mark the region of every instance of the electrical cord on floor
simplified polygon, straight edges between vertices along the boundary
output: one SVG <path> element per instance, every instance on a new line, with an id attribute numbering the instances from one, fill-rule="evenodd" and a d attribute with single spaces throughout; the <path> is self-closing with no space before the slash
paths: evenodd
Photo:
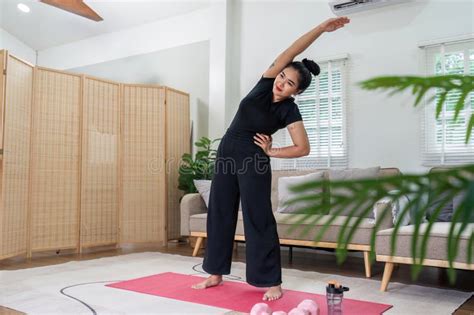
<path id="1" fill-rule="evenodd" d="M 245 282 L 242 278 L 238 276 L 228 275 L 223 275 L 223 278 L 230 280 L 241 281 L 241 282 Z M 209 275 L 207 274 L 209 273 L 199 270 L 195 269 L 200 265 L 202 265 L 202 263 L 200 263 L 193 266 L 192 269 L 198 273 L 203 274 Z"/>
<path id="2" fill-rule="evenodd" d="M 94 284 L 99 283 L 116 282 L 122 281 L 124 280 L 111 280 L 109 281 L 104 281 L 90 282 L 77 284 L 68 286 L 61 289 L 60 292 L 61 294 L 74 300 L 82 304 L 89 309 L 92 313 L 92 314 L 97 315 L 97 313 L 94 308 L 93 308 L 85 302 L 73 296 L 66 293 L 64 291 L 70 288 L 79 286 L 84 285 Z"/>
<path id="3" fill-rule="evenodd" d="M 97 315 L 97 313 L 95 309 L 91 306 L 85 302 L 69 294 L 65 293 L 66 290 L 75 287 L 85 285 L 101 283 L 116 282 L 125 281 L 123 280 L 110 280 L 108 281 L 104 281 L 90 282 L 71 285 L 63 288 L 60 291 L 61 294 L 80 303 L 86 307 L 91 311 L 93 315 Z M 228 280 L 232 280 L 236 281 L 245 282 L 242 278 L 238 276 L 228 275 L 223 275 L 223 278 Z M 196 272 L 202 274 L 207 274 L 205 275 L 209 274 L 205 272 L 197 269 L 198 266 L 202 265 L 202 263 L 200 263 L 195 265 L 191 268 Z"/>

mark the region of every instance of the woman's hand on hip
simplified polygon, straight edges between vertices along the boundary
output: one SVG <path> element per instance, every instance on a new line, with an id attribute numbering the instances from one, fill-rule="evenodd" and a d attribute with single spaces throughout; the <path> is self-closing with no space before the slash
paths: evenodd
<path id="1" fill-rule="evenodd" d="M 272 148 L 272 137 L 265 134 L 258 133 L 257 132 L 255 137 L 254 135 L 254 143 L 261 147 L 266 154 L 270 156 L 270 152 Z"/>

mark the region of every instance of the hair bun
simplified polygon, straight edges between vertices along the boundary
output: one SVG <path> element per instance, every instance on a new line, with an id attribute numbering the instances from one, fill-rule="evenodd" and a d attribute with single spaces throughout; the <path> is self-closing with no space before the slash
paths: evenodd
<path id="1" fill-rule="evenodd" d="M 316 76 L 320 74 L 320 68 L 318 64 L 312 60 L 307 60 L 309 59 L 305 58 L 302 61 L 302 62 L 305 66 L 312 74 Z"/>

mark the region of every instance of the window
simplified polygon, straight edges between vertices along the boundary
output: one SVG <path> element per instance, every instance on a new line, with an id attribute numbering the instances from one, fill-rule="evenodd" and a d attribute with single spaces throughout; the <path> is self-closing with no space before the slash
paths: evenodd
<path id="1" fill-rule="evenodd" d="M 440 89 L 432 89 L 431 94 L 427 93 L 426 100 L 433 98 L 431 102 L 427 103 L 423 110 L 422 121 L 423 165 L 427 166 L 446 165 L 455 165 L 466 164 L 474 161 L 474 140 L 472 135 L 468 144 L 464 143 L 470 117 L 474 112 L 474 96 L 472 92 L 467 96 L 464 108 L 460 113 L 455 123 L 453 119 L 457 100 L 461 93 L 458 91 L 451 91 L 447 96 L 438 119 L 436 119 L 436 104 L 440 97 Z M 423 47 L 425 56 L 426 68 L 426 76 L 455 74 L 468 75 L 474 75 L 474 40 L 471 39 L 460 42 L 444 43 Z"/>
<path id="2" fill-rule="evenodd" d="M 321 69 L 320 75 L 313 77 L 311 85 L 301 94 L 297 96 L 295 100 L 299 108 L 310 143 L 311 149 L 310 154 L 306 156 L 292 159 L 284 158 L 271 158 L 272 169 L 293 169 L 316 168 L 347 167 L 346 115 L 346 70 L 347 56 L 339 58 L 317 63 Z M 275 133 L 273 137 L 273 143 L 275 147 L 282 147 L 294 145 L 287 129 L 283 128 Z"/>

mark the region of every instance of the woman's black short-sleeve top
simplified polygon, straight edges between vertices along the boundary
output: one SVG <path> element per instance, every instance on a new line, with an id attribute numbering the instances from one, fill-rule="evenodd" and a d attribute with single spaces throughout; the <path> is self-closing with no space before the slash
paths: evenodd
<path id="1" fill-rule="evenodd" d="M 276 102 L 272 102 L 273 93 L 272 91 L 275 78 L 267 78 L 262 76 L 258 82 L 254 87 L 241 101 L 238 109 L 228 129 L 232 131 L 251 136 L 255 135 L 255 133 L 261 133 L 270 135 L 296 121 L 302 120 L 302 118 L 297 105 L 292 97 Z"/>

